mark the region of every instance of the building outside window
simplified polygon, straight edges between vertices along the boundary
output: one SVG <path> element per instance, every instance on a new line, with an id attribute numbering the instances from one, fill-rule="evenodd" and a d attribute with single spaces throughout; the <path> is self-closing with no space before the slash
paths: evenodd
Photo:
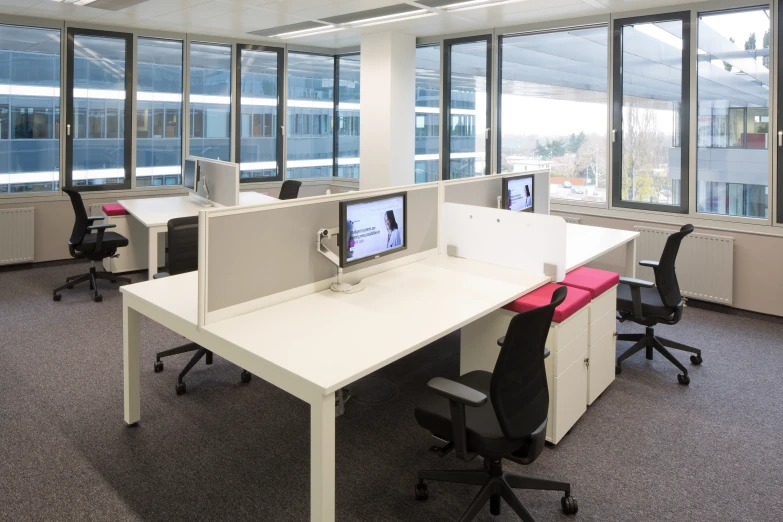
<path id="1" fill-rule="evenodd" d="M 60 30 L 52 29 L 0 25 L 0 193 L 41 192 L 59 190 L 60 169 Z M 25 42 L 25 46 L 19 46 L 17 42 Z"/>
<path id="2" fill-rule="evenodd" d="M 360 159 L 360 54 L 338 57 L 339 98 L 337 112 L 337 130 L 336 135 L 338 156 L 337 161 L 337 177 L 358 179 L 360 171 L 359 163 Z"/>
<path id="3" fill-rule="evenodd" d="M 441 49 L 440 45 L 417 47 L 416 51 L 415 134 L 415 182 L 420 183 L 436 181 L 440 178 L 440 80 Z"/>
<path id="4" fill-rule="evenodd" d="M 231 45 L 191 42 L 190 47 L 190 133 L 189 155 L 230 161 L 231 81 Z"/>

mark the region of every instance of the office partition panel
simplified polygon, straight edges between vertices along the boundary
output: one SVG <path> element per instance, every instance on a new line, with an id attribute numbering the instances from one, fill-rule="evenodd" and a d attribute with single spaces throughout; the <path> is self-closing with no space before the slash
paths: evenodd
<path id="1" fill-rule="evenodd" d="M 491 167 L 490 155 L 491 131 L 489 127 L 491 119 L 491 65 L 492 45 L 491 36 L 474 37 L 446 40 L 444 71 L 445 82 L 444 101 L 444 113 L 442 122 L 443 136 L 443 179 L 454 179 L 489 174 Z"/>
<path id="2" fill-rule="evenodd" d="M 283 100 L 281 94 L 283 82 L 283 49 L 277 48 L 247 45 L 239 45 L 237 56 L 238 113 L 236 121 L 236 157 L 240 167 L 240 177 L 243 182 L 282 180 L 283 128 L 280 124 L 280 116 L 283 110 Z"/>
<path id="3" fill-rule="evenodd" d="M 68 32 L 67 52 L 66 125 L 66 185 L 82 191 L 131 188 L 131 169 L 132 97 L 132 34 L 70 28 Z"/>
<path id="4" fill-rule="evenodd" d="M 683 213 L 688 213 L 690 112 L 690 11 L 614 20 L 613 81 L 614 96 L 612 141 L 613 145 L 613 206 Z"/>

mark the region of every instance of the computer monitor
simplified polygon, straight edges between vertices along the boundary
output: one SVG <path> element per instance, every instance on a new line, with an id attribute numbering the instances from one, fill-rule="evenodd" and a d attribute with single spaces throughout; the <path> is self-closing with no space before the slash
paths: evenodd
<path id="1" fill-rule="evenodd" d="M 502 208 L 513 211 L 534 212 L 534 179 L 532 174 L 529 175 L 525 175 L 513 177 L 506 177 L 502 179 Z"/>
<path id="2" fill-rule="evenodd" d="M 198 162 L 196 159 L 186 158 L 184 164 L 182 181 L 184 186 L 193 192 L 197 192 L 198 174 Z"/>
<path id="3" fill-rule="evenodd" d="M 407 247 L 407 221 L 406 217 L 407 203 L 407 192 L 352 200 L 340 202 L 340 267 L 344 268 L 349 266 L 403 250 Z"/>

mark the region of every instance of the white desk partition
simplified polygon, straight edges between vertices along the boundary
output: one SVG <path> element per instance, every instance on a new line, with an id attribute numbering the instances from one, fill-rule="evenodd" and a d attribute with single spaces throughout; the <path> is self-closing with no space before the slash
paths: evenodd
<path id="1" fill-rule="evenodd" d="M 204 158 L 198 158 L 198 164 L 201 175 L 201 179 L 198 184 L 198 195 L 224 207 L 233 207 L 239 205 L 240 173 L 238 164 Z M 204 181 L 206 181 L 207 189 L 204 188 Z"/>
<path id="2" fill-rule="evenodd" d="M 566 274 L 566 222 L 562 217 L 520 212 L 516 212 L 452 203 L 443 203 L 441 211 L 441 238 L 439 242 L 440 253 L 459 257 L 524 270 L 534 273 L 546 273 L 555 277 L 556 282 L 564 279 Z M 551 265 L 555 267 L 551 275 L 545 265 Z"/>
<path id="3" fill-rule="evenodd" d="M 502 196 L 502 178 L 533 174 L 534 178 L 533 201 L 535 214 L 550 214 L 550 186 L 549 182 L 550 174 L 549 168 L 533 171 L 496 174 L 488 176 L 482 176 L 444 181 L 443 186 L 445 192 L 444 201 L 450 203 L 466 204 L 491 208 L 498 208 L 498 197 Z"/>
<path id="4" fill-rule="evenodd" d="M 407 192 L 407 249 L 345 269 L 343 280 L 353 283 L 364 277 L 438 254 L 438 183 L 425 184 L 314 197 L 250 207 L 218 208 L 200 212 L 199 275 L 199 327 L 327 289 L 337 274 L 337 267 L 316 251 L 317 233 L 320 229 L 339 226 L 339 201 Z M 305 322 L 316 318 L 302 318 Z"/>

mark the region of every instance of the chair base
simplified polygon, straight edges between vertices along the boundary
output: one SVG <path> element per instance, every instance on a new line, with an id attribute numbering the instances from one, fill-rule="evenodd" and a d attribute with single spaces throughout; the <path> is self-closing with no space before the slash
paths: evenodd
<path id="1" fill-rule="evenodd" d="M 176 355 L 196 351 L 194 355 L 179 374 L 175 389 L 177 396 L 186 393 L 187 389 L 184 380 L 184 378 L 199 361 L 204 358 L 207 365 L 213 364 L 213 353 L 195 343 L 190 343 L 178 347 L 160 352 L 156 353 L 156 361 L 154 365 L 154 369 L 155 373 L 163 372 L 164 366 L 161 358 Z M 250 382 L 251 378 L 250 372 L 243 370 L 240 376 L 241 382 L 246 384 Z"/>
<path id="2" fill-rule="evenodd" d="M 667 348 L 678 350 L 693 354 L 690 358 L 692 364 L 696 365 L 700 365 L 703 361 L 700 349 L 694 348 L 680 343 L 656 336 L 653 327 L 647 326 L 645 334 L 618 334 L 617 341 L 634 341 L 635 344 L 618 357 L 616 365 L 616 374 L 620 374 L 622 370 L 621 366 L 622 362 L 643 349 L 646 349 L 646 358 L 651 361 L 655 350 L 662 355 L 682 372 L 678 375 L 678 382 L 687 386 L 690 382 L 687 369 L 677 360 Z"/>
<path id="3" fill-rule="evenodd" d="M 419 480 L 416 486 L 416 500 L 424 501 L 429 497 L 425 480 L 483 486 L 460 519 L 460 522 L 468 522 L 473 520 L 489 501 L 491 514 L 496 516 L 500 514 L 501 505 L 500 500 L 504 500 L 523 522 L 535 522 L 535 520 L 513 491 L 515 489 L 558 491 L 564 492 L 561 502 L 562 511 L 567 514 L 576 514 L 578 507 L 576 500 L 571 495 L 571 487 L 569 483 L 522 476 L 503 472 L 501 460 L 484 459 L 484 470 L 439 470 L 419 471 L 418 476 Z"/>
<path id="4" fill-rule="evenodd" d="M 92 260 L 89 272 L 81 275 L 71 276 L 66 278 L 66 284 L 60 286 L 53 291 L 53 301 L 60 301 L 62 296 L 60 292 L 65 289 L 72 289 L 76 285 L 88 281 L 90 282 L 90 290 L 94 291 L 94 296 L 93 298 L 95 302 L 101 302 L 103 296 L 99 293 L 97 280 L 107 280 L 113 283 L 118 282 L 128 284 L 132 283 L 129 278 L 118 276 L 109 272 L 96 270 L 96 262 Z"/>

